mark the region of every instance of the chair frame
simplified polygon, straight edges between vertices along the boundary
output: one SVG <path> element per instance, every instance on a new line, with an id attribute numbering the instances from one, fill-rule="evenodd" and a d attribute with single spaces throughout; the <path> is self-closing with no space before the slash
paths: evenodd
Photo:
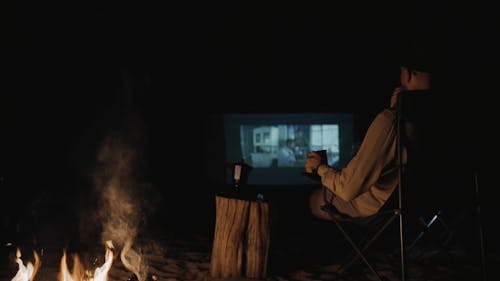
<path id="1" fill-rule="evenodd" d="M 408 247 L 408 251 L 412 249 L 435 224 L 440 223 L 444 230 L 441 237 L 444 237 L 441 247 L 441 249 L 446 249 L 455 237 L 457 231 L 456 226 L 466 218 L 467 214 L 472 211 L 472 215 L 476 222 L 478 234 L 479 244 L 481 273 L 483 281 L 487 281 L 487 259 L 485 245 L 485 233 L 483 227 L 481 215 L 481 201 L 479 187 L 478 176 L 478 172 L 473 172 L 473 179 L 474 193 L 475 197 L 470 210 L 463 210 L 459 215 L 454 225 L 448 224 L 443 217 L 443 211 L 441 210 L 435 211 L 427 222 L 423 217 L 420 217 L 420 222 L 422 223 L 423 227 L 417 236 Z"/>
<path id="2" fill-rule="evenodd" d="M 373 274 L 377 280 L 382 281 L 382 278 L 368 260 L 364 253 L 383 233 L 396 219 L 397 217 L 401 216 L 401 210 L 397 208 L 380 211 L 372 216 L 360 218 L 341 218 L 337 215 L 340 215 L 333 206 L 333 205 L 329 203 L 321 206 L 321 209 L 331 215 L 333 221 L 341 233 L 351 246 L 356 254 L 341 265 L 336 272 L 343 273 L 360 258 Z M 369 239 L 362 242 L 355 242 L 347 232 L 345 228 L 342 224 L 347 222 L 355 225 L 359 223 L 363 224 L 367 221 L 378 219 L 383 220 L 379 222 L 380 226 L 378 228 Z"/>
<path id="3" fill-rule="evenodd" d="M 380 236 L 395 219 L 398 218 L 399 231 L 399 243 L 400 275 L 401 281 L 405 281 L 407 277 L 407 254 L 430 228 L 438 222 L 442 224 L 448 237 L 444 244 L 447 244 L 454 234 L 454 230 L 447 225 L 442 216 L 443 212 L 439 210 L 434 213 L 430 220 L 426 221 L 422 218 L 420 219 L 424 227 L 413 241 L 407 246 L 405 238 L 406 226 L 406 211 L 404 203 L 404 193 L 407 187 L 406 167 L 403 163 L 402 159 L 403 151 L 403 138 L 404 137 L 403 126 L 407 123 L 404 119 L 405 113 L 403 110 L 403 93 L 398 99 L 396 107 L 396 168 L 398 171 L 398 177 L 397 194 L 395 194 L 396 189 L 379 212 L 371 216 L 362 218 L 351 218 L 341 215 L 331 203 L 327 203 L 320 208 L 328 213 L 339 230 L 354 250 L 356 255 L 339 267 L 338 273 L 342 273 L 357 260 L 361 258 L 364 263 L 373 274 L 377 280 L 381 281 L 382 277 L 377 272 L 369 262 L 364 253 Z M 391 215 L 383 224 L 378 226 L 371 239 L 363 243 L 354 241 L 342 225 L 343 222 L 362 223 L 364 221 L 382 217 L 387 215 Z M 484 245 L 484 233 L 481 221 L 478 176 L 474 172 L 474 184 L 476 199 L 474 203 L 476 218 L 478 222 L 478 226 L 481 261 L 481 268 L 483 280 L 487 280 L 486 257 Z M 388 207 L 388 202 L 393 201 L 396 195 L 397 195 L 397 207 Z"/>
<path id="4" fill-rule="evenodd" d="M 340 224 L 346 219 L 339 219 L 335 209 L 328 203 L 322 206 L 321 209 L 329 214 L 337 227 L 352 247 L 356 253 L 354 257 L 340 268 L 340 272 L 344 271 L 360 257 L 365 264 L 375 276 L 377 280 L 382 281 L 381 277 L 374 268 L 368 261 L 366 257 L 363 253 L 383 232 L 397 217 L 399 224 L 399 243 L 400 261 L 401 281 L 406 281 L 406 258 L 405 229 L 404 207 L 403 204 L 403 191 L 406 187 L 405 166 L 402 159 L 403 151 L 402 141 L 403 137 L 402 127 L 404 126 L 402 99 L 403 92 L 397 102 L 396 109 L 396 168 L 398 172 L 397 199 L 397 207 L 384 211 L 381 210 L 370 217 L 347 219 L 347 221 L 358 220 L 360 221 L 389 214 L 393 214 L 390 217 L 374 235 L 369 241 L 362 245 L 357 245 Z M 391 198 L 393 197 L 396 190 L 394 190 Z M 386 203 L 383 208 L 388 204 Z"/>

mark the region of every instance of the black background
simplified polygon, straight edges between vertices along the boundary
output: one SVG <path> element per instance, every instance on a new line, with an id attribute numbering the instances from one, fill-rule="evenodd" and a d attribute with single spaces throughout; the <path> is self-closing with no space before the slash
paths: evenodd
<path id="1" fill-rule="evenodd" d="M 176 212 L 179 223 L 206 227 L 206 222 L 195 214 L 207 213 L 224 167 L 221 115 L 226 112 L 327 112 L 342 111 L 355 112 L 358 117 L 357 133 L 360 138 L 376 113 L 388 104 L 391 93 L 399 78 L 398 53 L 405 41 L 415 34 L 426 34 L 436 39 L 443 50 L 445 96 L 441 96 L 442 108 L 449 121 L 444 130 L 451 133 L 449 140 L 440 140 L 452 152 L 453 160 L 442 164 L 470 171 L 479 171 L 485 182 L 492 178 L 490 166 L 483 163 L 491 158 L 491 134 L 494 129 L 494 75 L 497 47 L 494 42 L 498 20 L 491 7 L 466 3 L 450 6 L 425 3 L 382 5 L 378 3 L 268 3 L 262 4 L 233 2 L 179 3 L 175 1 L 162 4 L 134 4 L 38 3 L 29 4 L 14 3 L 2 10 L 2 42 L 1 147 L 2 205 L 7 210 L 44 197 L 50 198 L 46 206 L 54 206 L 52 201 L 65 202 L 61 206 L 76 211 L 85 205 L 85 196 L 89 192 L 100 144 L 109 132 L 116 130 L 128 138 L 138 133 L 137 144 L 144 153 L 139 170 L 140 182 L 153 182 L 164 198 L 163 207 Z M 494 213 L 493 189 L 485 183 L 486 213 Z"/>

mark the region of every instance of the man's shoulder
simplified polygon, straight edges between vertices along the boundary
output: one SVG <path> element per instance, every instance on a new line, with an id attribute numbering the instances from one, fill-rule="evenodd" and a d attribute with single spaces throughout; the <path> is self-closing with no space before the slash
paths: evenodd
<path id="1" fill-rule="evenodd" d="M 382 130 L 388 130 L 393 126 L 395 125 L 396 119 L 396 115 L 395 111 L 389 108 L 387 108 L 380 111 L 373 120 L 370 126 L 369 130 L 381 131 Z"/>
<path id="2" fill-rule="evenodd" d="M 378 113 L 375 119 L 376 120 L 381 119 L 380 121 L 384 120 L 388 121 L 392 121 L 391 122 L 396 119 L 396 113 L 395 109 L 391 108 L 385 108 Z"/>

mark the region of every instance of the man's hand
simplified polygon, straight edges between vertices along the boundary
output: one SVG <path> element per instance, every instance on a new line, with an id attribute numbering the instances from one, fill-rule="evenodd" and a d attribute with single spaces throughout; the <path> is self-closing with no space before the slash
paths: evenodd
<path id="1" fill-rule="evenodd" d="M 321 156 L 317 153 L 313 151 L 309 153 L 307 159 L 306 158 L 305 168 L 306 172 L 311 173 L 318 168 L 318 167 L 321 163 Z"/>
<path id="2" fill-rule="evenodd" d="M 398 98 L 398 95 L 404 90 L 402 86 L 397 86 L 393 91 L 390 101 L 390 107 L 392 108 L 396 107 Z"/>

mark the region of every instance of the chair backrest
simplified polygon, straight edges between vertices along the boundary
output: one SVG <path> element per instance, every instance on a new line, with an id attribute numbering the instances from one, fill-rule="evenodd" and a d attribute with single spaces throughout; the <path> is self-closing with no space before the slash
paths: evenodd
<path id="1" fill-rule="evenodd" d="M 431 144 L 433 115 L 433 96 L 431 91 L 404 91 L 400 97 L 399 110 L 402 120 L 401 135 L 403 143 L 408 150 L 409 156 L 419 159 L 423 156 L 429 156 L 426 149 L 429 149 Z"/>
<path id="2" fill-rule="evenodd" d="M 434 165 L 433 158 L 435 153 L 434 144 L 435 127 L 433 93 L 429 91 L 418 90 L 420 91 L 403 91 L 399 96 L 396 112 L 398 120 L 397 125 L 398 136 L 400 144 L 407 150 L 407 160 L 403 168 L 403 174 L 401 179 L 405 188 L 403 200 L 411 206 L 420 203 L 426 193 L 432 191 L 433 184 L 427 182 L 434 176 L 427 173 L 435 169 L 429 169 Z M 399 208 L 399 196 L 398 191 L 396 188 L 378 212 L 389 212 Z M 391 171 L 399 167 L 394 167 Z M 406 200 L 410 197 L 411 201 Z"/>
<path id="3" fill-rule="evenodd" d="M 398 102 L 398 131 L 400 144 L 406 149 L 407 155 L 407 160 L 404 166 L 401 180 L 402 190 L 402 198 L 405 210 L 409 212 L 420 213 L 427 209 L 431 210 L 438 203 L 434 199 L 434 195 L 436 180 L 436 155 L 437 151 L 434 145 L 438 123 L 434 116 L 435 111 L 432 91 L 406 91 L 401 93 Z"/>

